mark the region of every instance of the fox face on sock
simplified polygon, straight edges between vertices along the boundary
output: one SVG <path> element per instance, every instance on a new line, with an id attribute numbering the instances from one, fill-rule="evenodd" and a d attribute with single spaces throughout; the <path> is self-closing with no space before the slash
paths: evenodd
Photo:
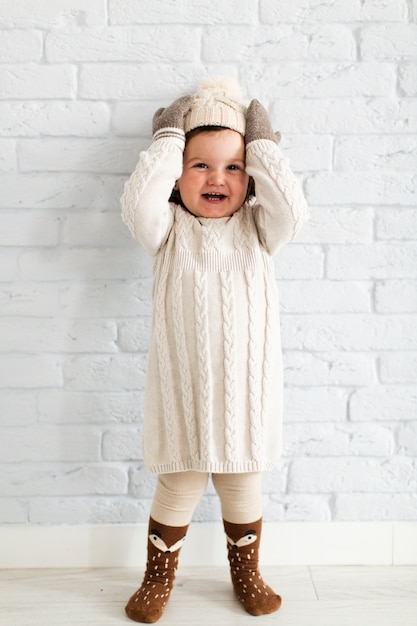
<path id="1" fill-rule="evenodd" d="M 230 537 L 226 534 L 228 546 L 239 548 L 247 546 L 255 542 L 258 538 L 255 530 L 247 530 L 244 535 L 235 539 Z"/>
<path id="2" fill-rule="evenodd" d="M 170 554 L 177 551 L 181 548 L 184 543 L 185 539 L 185 534 L 180 539 L 175 541 L 172 545 L 167 545 L 162 537 L 160 532 L 155 529 L 151 529 L 149 536 L 150 541 L 157 549 L 166 554 Z"/>

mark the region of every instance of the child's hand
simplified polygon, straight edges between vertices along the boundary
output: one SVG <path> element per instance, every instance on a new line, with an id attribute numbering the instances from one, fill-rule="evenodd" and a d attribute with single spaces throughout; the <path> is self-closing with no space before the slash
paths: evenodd
<path id="1" fill-rule="evenodd" d="M 252 100 L 247 110 L 246 121 L 246 131 L 245 135 L 246 145 L 255 140 L 262 139 L 267 139 L 279 143 L 281 137 L 279 132 L 275 133 L 274 132 L 271 125 L 268 114 L 264 107 L 260 104 L 258 100 Z"/>
<path id="2" fill-rule="evenodd" d="M 164 128 L 176 128 L 184 130 L 184 118 L 185 116 L 191 108 L 193 97 L 189 95 L 181 97 L 172 103 L 169 107 L 158 109 L 154 115 L 153 119 L 152 128 L 153 134 Z"/>

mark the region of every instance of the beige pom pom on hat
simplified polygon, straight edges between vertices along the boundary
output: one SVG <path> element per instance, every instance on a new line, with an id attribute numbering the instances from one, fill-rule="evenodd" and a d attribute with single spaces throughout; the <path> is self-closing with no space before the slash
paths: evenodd
<path id="1" fill-rule="evenodd" d="M 246 125 L 246 113 L 247 109 L 241 101 L 241 93 L 240 86 L 234 78 L 224 77 L 214 77 L 203 79 L 194 97 L 194 101 L 191 109 L 185 117 L 184 124 L 185 134 L 196 128 L 204 126 L 222 126 L 237 131 L 243 136 L 245 135 Z"/>

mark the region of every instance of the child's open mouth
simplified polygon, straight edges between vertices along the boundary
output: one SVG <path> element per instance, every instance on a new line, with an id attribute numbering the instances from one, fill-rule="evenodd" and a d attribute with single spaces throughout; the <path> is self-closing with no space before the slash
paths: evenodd
<path id="1" fill-rule="evenodd" d="M 205 193 L 207 194 L 202 194 L 205 199 L 211 202 L 218 202 L 224 200 L 227 196 L 223 195 L 225 194 L 215 193 Z"/>

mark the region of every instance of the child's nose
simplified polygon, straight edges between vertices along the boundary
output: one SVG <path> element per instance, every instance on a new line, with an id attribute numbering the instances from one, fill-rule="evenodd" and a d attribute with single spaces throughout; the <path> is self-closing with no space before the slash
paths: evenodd
<path id="1" fill-rule="evenodd" d="M 210 184 L 216 185 L 223 184 L 224 180 L 224 174 L 223 170 L 218 169 L 220 170 L 213 170 L 210 172 L 209 179 Z"/>

